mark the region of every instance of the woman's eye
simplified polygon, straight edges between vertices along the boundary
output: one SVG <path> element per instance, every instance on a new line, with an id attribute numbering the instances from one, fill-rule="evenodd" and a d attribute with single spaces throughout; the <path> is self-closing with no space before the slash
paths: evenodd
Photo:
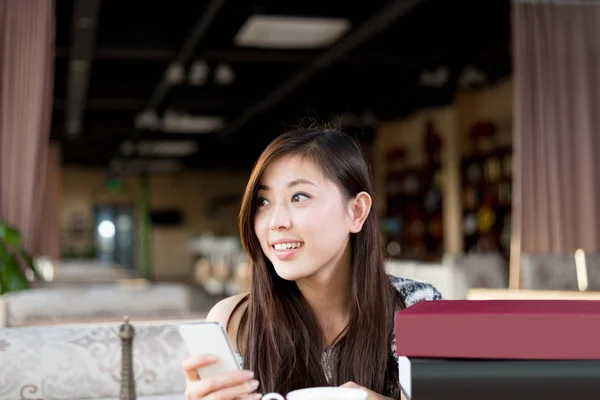
<path id="1" fill-rule="evenodd" d="M 259 198 L 257 201 L 257 203 L 258 207 L 262 207 L 267 205 L 269 204 L 268 200 L 267 200 L 263 198 Z"/>
<path id="2" fill-rule="evenodd" d="M 300 202 L 306 200 L 310 198 L 308 195 L 301 193 L 297 193 L 292 196 L 292 202 Z"/>

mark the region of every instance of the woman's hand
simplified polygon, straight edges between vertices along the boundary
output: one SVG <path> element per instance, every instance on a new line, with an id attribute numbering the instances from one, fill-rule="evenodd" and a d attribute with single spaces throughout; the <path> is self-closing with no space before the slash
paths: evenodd
<path id="1" fill-rule="evenodd" d="M 355 383 L 350 381 L 342 385 L 341 386 L 341 387 L 348 388 L 355 388 L 363 390 L 367 392 L 368 396 L 367 395 L 367 400 L 394 400 L 374 392 L 366 388 Z"/>
<path id="2" fill-rule="evenodd" d="M 248 371 L 242 370 L 224 374 L 205 379 L 200 379 L 197 369 L 202 367 L 213 364 L 219 359 L 215 356 L 209 355 L 201 355 L 197 356 L 191 356 L 185 359 L 182 365 L 186 378 L 185 400 L 200 399 L 213 399 L 226 400 L 242 398 L 249 400 L 258 400 L 262 397 L 261 394 L 253 394 L 259 385 L 258 381 L 252 379 L 254 375 L 252 371 Z"/>

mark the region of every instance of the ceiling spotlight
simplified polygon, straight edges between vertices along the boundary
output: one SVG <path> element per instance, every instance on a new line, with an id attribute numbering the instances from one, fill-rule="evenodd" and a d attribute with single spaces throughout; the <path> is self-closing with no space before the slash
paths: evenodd
<path id="1" fill-rule="evenodd" d="M 191 66 L 189 71 L 188 80 L 189 84 L 195 86 L 200 86 L 205 84 L 210 71 L 208 65 L 203 61 L 195 61 Z"/>
<path id="2" fill-rule="evenodd" d="M 235 78 L 235 74 L 233 70 L 229 65 L 225 64 L 220 64 L 215 71 L 215 83 L 222 85 L 228 85 L 233 82 Z"/>
<path id="3" fill-rule="evenodd" d="M 174 63 L 169 66 L 166 72 L 165 77 L 168 83 L 176 85 L 180 84 L 184 81 L 185 77 L 185 73 L 184 69 L 182 65 L 178 63 Z"/>

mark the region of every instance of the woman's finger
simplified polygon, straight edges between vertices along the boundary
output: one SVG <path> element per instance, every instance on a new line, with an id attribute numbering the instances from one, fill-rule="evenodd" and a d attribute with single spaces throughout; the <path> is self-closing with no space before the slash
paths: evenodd
<path id="1" fill-rule="evenodd" d="M 229 387 L 213 392 L 209 395 L 203 398 L 209 400 L 220 400 L 225 399 L 230 400 L 245 396 L 253 392 L 258 388 L 259 384 L 258 380 L 251 380 L 235 386 Z"/>
<path id="2" fill-rule="evenodd" d="M 245 384 L 251 379 L 252 379 L 254 374 L 250 371 L 245 371 L 241 370 L 230 373 L 214 376 L 210 378 L 188 382 L 186 389 L 186 393 L 195 396 L 203 397 L 211 394 L 214 392 L 224 389 Z"/>
<path id="3" fill-rule="evenodd" d="M 203 354 L 201 355 L 195 355 L 187 357 L 182 363 L 182 367 L 184 371 L 187 380 L 196 381 L 200 379 L 197 369 L 202 367 L 213 364 L 218 361 L 218 357 L 213 355 Z"/>

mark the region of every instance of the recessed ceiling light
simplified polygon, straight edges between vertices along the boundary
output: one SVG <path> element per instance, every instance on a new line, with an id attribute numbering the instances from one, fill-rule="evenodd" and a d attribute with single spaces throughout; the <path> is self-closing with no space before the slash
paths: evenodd
<path id="1" fill-rule="evenodd" d="M 315 48 L 328 46 L 337 40 L 350 29 L 351 25 L 349 20 L 337 18 L 261 15 L 252 15 L 243 25 L 234 38 L 234 43 L 239 46 L 244 46 L 264 48 Z"/>

